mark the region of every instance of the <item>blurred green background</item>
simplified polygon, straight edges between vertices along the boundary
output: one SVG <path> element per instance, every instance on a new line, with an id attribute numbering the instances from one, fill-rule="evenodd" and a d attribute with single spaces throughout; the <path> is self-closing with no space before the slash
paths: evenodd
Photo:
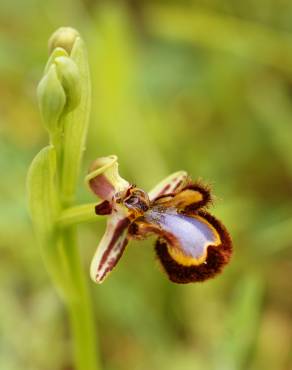
<path id="1" fill-rule="evenodd" d="M 67 0 L 12 0 L 0 2 L 0 152 L 1 188 L 0 229 L 0 370 L 72 370 L 70 338 L 66 313 L 44 268 L 28 216 L 25 197 L 25 179 L 28 166 L 34 156 L 48 140 L 41 123 L 36 100 L 36 87 L 47 59 L 47 39 L 58 26 L 72 26 L 80 31 L 88 47 L 93 89 L 93 106 L 87 149 L 80 184 L 79 202 L 95 201 L 86 189 L 82 180 L 91 161 L 97 157 L 112 154 L 119 155 L 121 175 L 143 188 L 148 189 L 169 173 L 182 169 L 212 185 L 217 198 L 213 212 L 225 223 L 234 239 L 234 258 L 222 275 L 207 283 L 181 286 L 170 283 L 160 271 L 155 260 L 151 241 L 143 243 L 131 243 L 117 268 L 100 287 L 90 282 L 103 362 L 105 370 L 242 370 L 292 370 L 292 212 L 292 3 L 284 0 L 119 1 Z M 86 273 L 89 268 L 90 259 L 103 232 L 105 220 L 101 219 L 97 224 L 81 225 L 79 229 L 80 248 Z"/>

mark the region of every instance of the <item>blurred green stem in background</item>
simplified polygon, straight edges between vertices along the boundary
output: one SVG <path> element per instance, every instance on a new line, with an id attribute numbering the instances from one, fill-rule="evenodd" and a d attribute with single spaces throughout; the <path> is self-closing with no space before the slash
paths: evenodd
<path id="1" fill-rule="evenodd" d="M 88 214 L 93 217 L 94 205 L 75 207 L 75 195 L 78 178 L 87 131 L 91 97 L 89 72 L 86 51 L 83 41 L 77 32 L 70 28 L 60 28 L 52 36 L 49 43 L 49 47 L 51 55 L 47 64 L 44 75 L 38 87 L 38 96 L 40 109 L 44 124 L 49 133 L 51 145 L 43 149 L 32 162 L 27 180 L 29 204 L 32 220 L 40 243 L 44 261 L 58 290 L 68 309 L 73 339 L 76 370 L 98 370 L 96 332 L 91 301 L 83 271 L 78 250 L 75 224 L 79 222 L 88 220 Z M 59 217 L 65 214 L 65 219 L 66 229 L 59 227 Z"/>
<path id="2" fill-rule="evenodd" d="M 259 324 L 261 314 L 264 291 L 264 285 L 262 277 L 253 273 L 243 277 L 239 280 L 234 293 L 234 298 L 227 314 L 224 320 L 224 330 L 222 334 L 222 340 L 218 343 L 214 358 L 214 370 L 239 369 L 245 369 L 249 359 L 250 352 L 255 344 L 255 339 Z"/>

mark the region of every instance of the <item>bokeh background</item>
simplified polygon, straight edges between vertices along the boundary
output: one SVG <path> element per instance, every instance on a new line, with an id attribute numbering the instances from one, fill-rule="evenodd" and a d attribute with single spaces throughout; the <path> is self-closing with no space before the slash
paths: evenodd
<path id="1" fill-rule="evenodd" d="M 118 154 L 122 175 L 147 190 L 170 172 L 182 169 L 212 185 L 217 198 L 213 211 L 228 227 L 234 239 L 235 252 L 232 262 L 221 276 L 206 283 L 182 286 L 171 284 L 160 271 L 153 253 L 152 241 L 130 244 L 120 263 L 103 285 L 97 286 L 90 282 L 103 362 L 105 370 L 243 370 L 292 370 L 292 213 L 292 2 L 281 0 L 120 1 L 66 0 L 10 0 L 0 2 L 0 168 L 1 172 L 0 191 L 0 370 L 72 370 L 70 335 L 66 312 L 44 268 L 28 216 L 25 195 L 25 179 L 28 166 L 34 156 L 48 140 L 37 109 L 36 87 L 47 59 L 47 39 L 58 26 L 74 26 L 80 31 L 88 47 L 93 89 L 93 105 L 87 149 L 80 181 L 79 202 L 95 201 L 85 188 L 82 180 L 91 161 L 98 156 Z M 97 224 L 81 225 L 79 229 L 80 248 L 87 273 L 91 257 L 104 229 L 105 219 L 100 219 Z"/>

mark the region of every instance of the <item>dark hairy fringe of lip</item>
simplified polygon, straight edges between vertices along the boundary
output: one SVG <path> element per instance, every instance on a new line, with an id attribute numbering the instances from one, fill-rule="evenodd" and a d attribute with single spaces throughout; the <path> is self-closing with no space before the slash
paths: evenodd
<path id="1" fill-rule="evenodd" d="M 227 265 L 232 255 L 232 241 L 228 232 L 222 223 L 209 213 L 200 210 L 197 214 L 207 220 L 217 231 L 220 237 L 221 242 L 220 245 L 214 246 L 210 245 L 207 250 L 207 256 L 206 261 L 199 265 L 195 266 L 183 266 L 173 260 L 168 251 L 167 244 L 162 238 L 158 239 L 155 246 L 156 254 L 164 270 L 172 282 L 183 284 L 194 282 L 202 282 L 208 279 L 212 278 L 221 273 L 225 265 Z"/>
<path id="2" fill-rule="evenodd" d="M 211 192 L 211 188 L 210 186 L 203 183 L 199 180 L 198 181 L 192 182 L 190 183 L 182 189 L 180 190 L 183 191 L 188 189 L 192 190 L 197 191 L 201 194 L 203 199 L 200 201 L 189 205 L 184 208 L 184 212 L 188 213 L 197 210 L 204 207 L 206 208 L 211 204 L 213 203 L 213 198 Z"/>

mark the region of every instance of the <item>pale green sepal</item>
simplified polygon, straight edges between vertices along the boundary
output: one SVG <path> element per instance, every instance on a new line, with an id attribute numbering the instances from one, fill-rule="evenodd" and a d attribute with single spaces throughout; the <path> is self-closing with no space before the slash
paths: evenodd
<path id="1" fill-rule="evenodd" d="M 59 80 L 56 69 L 56 65 L 52 64 L 49 69 L 40 82 L 37 89 L 37 93 L 39 105 L 40 110 L 44 124 L 51 135 L 57 130 L 59 120 L 66 103 L 66 98 L 64 90 Z"/>
<path id="2" fill-rule="evenodd" d="M 64 56 L 56 57 L 54 61 L 56 65 L 57 71 L 58 76 L 63 87 L 66 95 L 66 108 L 67 112 L 71 111 L 77 107 L 80 101 L 81 93 L 81 86 L 80 75 L 76 64 L 71 58 Z"/>

